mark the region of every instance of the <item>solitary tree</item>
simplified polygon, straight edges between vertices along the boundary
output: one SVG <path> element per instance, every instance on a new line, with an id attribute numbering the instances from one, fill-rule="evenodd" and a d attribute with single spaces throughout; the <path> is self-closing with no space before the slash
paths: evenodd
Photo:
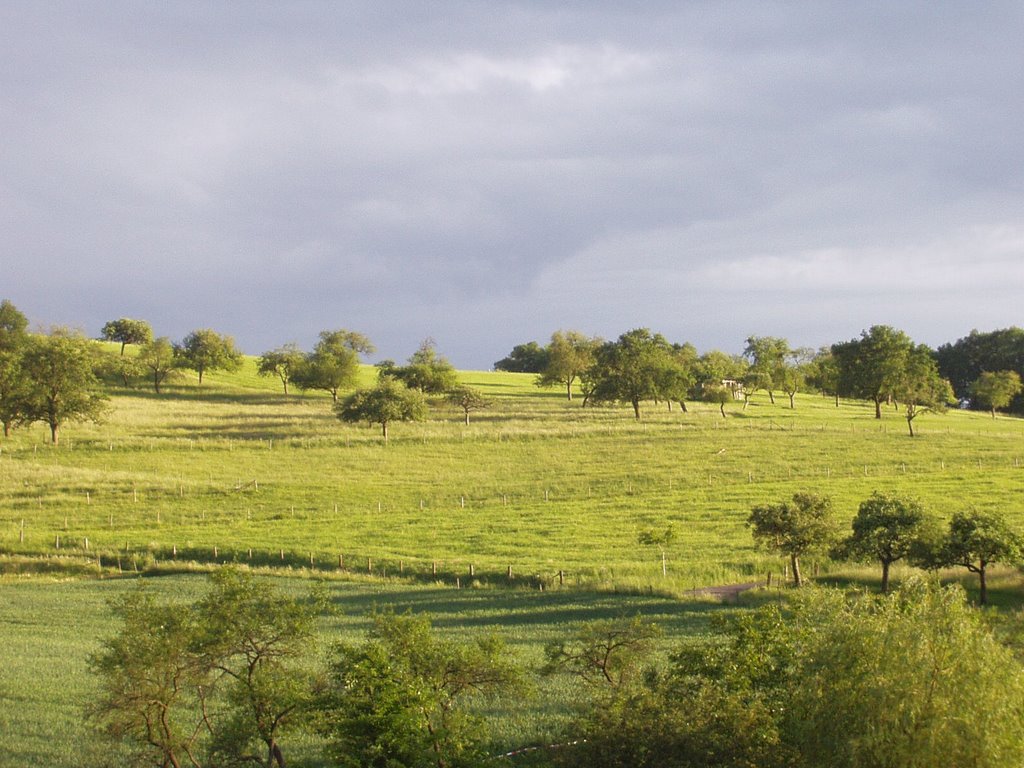
<path id="1" fill-rule="evenodd" d="M 97 391 L 98 381 L 94 373 L 97 356 L 94 344 L 80 335 L 61 329 L 56 329 L 47 336 L 36 337 L 27 345 L 23 359 L 23 372 L 27 388 L 24 412 L 27 420 L 45 422 L 50 428 L 52 444 L 58 444 L 60 428 L 66 421 L 97 421 L 105 411 L 107 399 Z"/>
<path id="2" fill-rule="evenodd" d="M 470 421 L 470 412 L 487 408 L 492 405 L 492 401 L 475 388 L 467 385 L 458 385 L 449 391 L 445 397 L 448 402 L 462 409 L 464 413 L 465 423 L 468 427 Z"/>
<path id="3" fill-rule="evenodd" d="M 375 349 L 368 338 L 362 334 L 342 329 L 333 331 L 324 331 L 319 334 L 319 340 L 312 351 L 298 368 L 291 373 L 291 380 L 302 390 L 317 389 L 331 393 L 333 403 L 338 403 L 338 394 L 340 390 L 354 385 L 358 374 L 359 355 L 372 353 Z"/>
<path id="4" fill-rule="evenodd" d="M 199 329 L 188 334 L 176 348 L 176 353 L 181 361 L 182 366 L 197 371 L 200 386 L 202 384 L 204 373 L 211 370 L 236 371 L 242 366 L 242 355 L 236 348 L 232 337 L 220 334 L 210 329 Z"/>
<path id="5" fill-rule="evenodd" d="M 564 386 L 568 400 L 572 401 L 572 387 L 575 381 L 589 368 L 594 364 L 596 350 L 600 342 L 577 331 L 560 331 L 554 333 L 547 348 L 546 360 L 543 368 L 536 381 L 538 386 Z"/>
<path id="6" fill-rule="evenodd" d="M 146 344 L 153 340 L 152 328 L 148 322 L 129 318 L 121 318 L 106 323 L 101 330 L 103 340 L 118 342 L 121 344 L 120 353 L 123 357 L 126 344 Z"/>
<path id="7" fill-rule="evenodd" d="M 982 605 L 987 604 L 987 567 L 993 563 L 1002 562 L 1014 562 L 1020 557 L 1024 543 L 1018 533 L 1011 528 L 1003 517 L 994 513 L 972 509 L 955 513 L 950 521 L 948 535 L 943 543 L 939 560 L 947 565 L 960 566 L 979 576 L 979 601 Z"/>
<path id="8" fill-rule="evenodd" d="M 996 410 L 1006 408 L 1022 390 L 1021 376 L 1015 371 L 1006 370 L 994 372 L 983 372 L 975 382 L 971 385 L 970 392 L 978 403 L 990 409 L 992 417 L 996 418 Z"/>
<path id="9" fill-rule="evenodd" d="M 874 560 L 882 564 L 882 592 L 889 592 L 890 565 L 911 554 L 925 521 L 923 509 L 920 503 L 915 500 L 892 494 L 884 494 L 876 491 L 866 500 L 861 503 L 852 524 L 852 533 L 845 542 L 844 550 L 855 557 Z"/>
<path id="10" fill-rule="evenodd" d="M 732 402 L 735 398 L 732 389 L 720 383 L 714 383 L 708 382 L 702 387 L 701 399 L 705 402 L 718 404 L 722 418 L 726 418 L 726 413 L 724 407 L 726 403 Z"/>
<path id="11" fill-rule="evenodd" d="M 288 395 L 288 388 L 294 374 L 303 365 L 304 357 L 296 344 L 289 343 L 274 350 L 263 353 L 257 361 L 257 373 L 261 376 L 277 376 L 282 383 L 285 395 Z"/>
<path id="12" fill-rule="evenodd" d="M 425 416 L 426 406 L 422 393 L 410 389 L 400 382 L 384 377 L 374 388 L 357 390 L 335 405 L 335 412 L 338 418 L 345 422 L 355 423 L 364 421 L 381 426 L 383 439 L 387 443 L 389 423 L 399 421 L 421 421 Z"/>
<path id="13" fill-rule="evenodd" d="M 826 549 L 835 538 L 836 530 L 830 498 L 802 492 L 794 495 L 791 501 L 754 506 L 748 519 L 755 541 L 765 548 L 789 556 L 795 585 L 799 587 L 802 583 L 799 562 L 801 556 L 814 551 Z"/>
<path id="14" fill-rule="evenodd" d="M 155 392 L 159 394 L 163 384 L 180 375 L 179 370 L 179 361 L 175 354 L 174 346 L 167 337 L 160 337 L 144 345 L 139 351 L 138 362 L 145 371 L 154 388 Z"/>

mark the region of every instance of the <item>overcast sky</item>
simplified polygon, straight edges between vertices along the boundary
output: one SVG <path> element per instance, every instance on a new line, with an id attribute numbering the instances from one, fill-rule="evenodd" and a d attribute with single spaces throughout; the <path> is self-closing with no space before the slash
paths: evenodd
<path id="1" fill-rule="evenodd" d="M 105 320 L 140 317 L 174 340 L 201 326 L 232 334 L 244 351 L 255 354 L 292 340 L 309 349 L 322 329 L 348 328 L 370 335 L 381 357 L 402 361 L 429 335 L 459 368 L 488 368 L 514 345 L 568 327 L 608 338 L 642 325 L 677 341 L 738 353 L 749 334 L 786 336 L 795 345 L 817 345 L 854 337 L 872 324 L 888 323 L 933 346 L 978 330 L 1024 325 L 1024 3 L 873 2 L 422 2 L 11 2 L 0 2 L 0 292 L 39 325 L 70 324 L 96 336 Z"/>

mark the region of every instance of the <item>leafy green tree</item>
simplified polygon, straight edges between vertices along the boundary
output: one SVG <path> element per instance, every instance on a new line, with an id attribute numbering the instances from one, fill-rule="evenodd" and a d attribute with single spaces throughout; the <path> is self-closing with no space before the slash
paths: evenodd
<path id="1" fill-rule="evenodd" d="M 181 343 L 175 347 L 176 353 L 183 367 L 196 371 L 200 385 L 202 384 L 204 373 L 213 370 L 236 371 L 242 366 L 242 355 L 236 348 L 232 337 L 220 334 L 210 329 L 199 329 L 188 334 Z"/>
<path id="2" fill-rule="evenodd" d="M 3 437 L 8 437 L 13 428 L 29 420 L 28 405 L 29 386 L 23 367 L 25 350 L 30 338 L 26 331 L 28 324 L 27 318 L 9 301 L 5 299 L 0 304 L 0 422 L 3 426 Z"/>
<path id="3" fill-rule="evenodd" d="M 302 390 L 318 389 L 330 393 L 334 403 L 338 403 L 338 394 L 341 389 L 354 386 L 358 375 L 359 355 L 372 353 L 375 349 L 368 338 L 362 334 L 342 329 L 333 331 L 322 331 L 319 335 L 319 340 L 313 350 L 296 370 L 292 371 L 291 380 Z"/>
<path id="4" fill-rule="evenodd" d="M 161 391 L 161 386 L 179 376 L 179 360 L 175 353 L 174 346 L 167 337 L 159 337 L 142 346 L 137 359 L 139 364 L 153 385 L 155 391 L 158 395 Z"/>
<path id="5" fill-rule="evenodd" d="M 577 331 L 560 331 L 554 333 L 546 350 L 546 357 L 544 365 L 536 381 L 537 385 L 543 387 L 560 385 L 565 387 L 568 400 L 572 401 L 572 387 L 574 382 L 595 363 L 595 352 L 600 343 L 597 339 L 590 338 Z"/>
<path id="6" fill-rule="evenodd" d="M 1020 559 L 1024 546 L 1020 536 L 1000 514 L 973 509 L 955 513 L 949 523 L 949 529 L 939 554 L 939 562 L 946 565 L 963 567 L 979 576 L 979 602 L 983 605 L 987 604 L 987 568 L 994 563 L 1013 563 Z"/>
<path id="7" fill-rule="evenodd" d="M 366 642 L 361 645 L 340 644 L 333 660 L 328 687 L 320 704 L 319 728 L 329 743 L 329 756 L 337 765 L 355 768 L 455 768 L 477 766 L 483 763 L 480 721 L 468 712 L 467 704 L 475 694 L 515 691 L 519 684 L 519 672 L 504 643 L 496 636 L 480 638 L 472 643 L 459 643 L 435 637 L 427 617 L 385 614 L 375 616 Z"/>
<path id="8" fill-rule="evenodd" d="M 733 402 L 735 398 L 734 391 L 730 388 L 721 384 L 716 384 L 708 382 L 702 387 L 702 400 L 709 403 L 718 404 L 722 418 L 726 418 L 725 405 L 727 403 Z"/>
<path id="9" fill-rule="evenodd" d="M 304 363 L 304 355 L 295 343 L 288 343 L 276 349 L 265 352 L 260 356 L 257 362 L 257 374 L 261 376 L 277 376 L 282 383 L 285 396 L 289 393 L 288 388 L 294 374 Z"/>
<path id="10" fill-rule="evenodd" d="M 889 326 L 876 325 L 861 334 L 861 338 L 835 344 L 830 347 L 838 369 L 839 390 L 842 394 L 872 400 L 875 405 L 875 417 L 881 420 L 881 403 L 892 397 L 904 376 L 908 359 L 914 350 L 914 344 L 906 334 Z"/>
<path id="11" fill-rule="evenodd" d="M 788 342 L 785 338 L 762 336 L 752 336 L 747 338 L 744 353 L 750 364 L 749 372 L 751 381 L 756 383 L 755 389 L 764 389 L 768 392 L 771 403 L 775 404 L 773 390 L 779 386 L 781 374 L 785 366 L 786 358 L 792 353 Z"/>
<path id="12" fill-rule="evenodd" d="M 114 741 L 128 744 L 135 766 L 199 766 L 208 730 L 202 714 L 212 687 L 212 671 L 201 663 L 194 651 L 196 631 L 195 618 L 187 606 L 157 603 L 151 595 L 140 589 L 129 593 L 111 606 L 122 625 L 120 632 L 103 643 L 100 651 L 89 658 L 89 668 L 98 677 L 100 691 L 87 709 L 87 717 L 99 730 Z"/>
<path id="13" fill-rule="evenodd" d="M 616 341 L 603 343 L 596 351 L 594 364 L 588 373 L 593 381 L 591 399 L 595 402 L 627 402 L 632 405 L 636 420 L 641 418 L 641 402 L 645 400 L 656 400 L 661 396 L 660 385 L 664 382 L 666 370 L 677 364 L 672 357 L 672 346 L 659 334 L 653 334 L 645 327 L 622 334 Z"/>
<path id="14" fill-rule="evenodd" d="M 670 525 L 661 530 L 651 529 L 641 531 L 638 535 L 638 543 L 643 546 L 652 546 L 658 548 L 661 556 L 662 573 L 663 577 L 667 577 L 667 547 L 675 540 L 675 532 L 672 526 Z"/>
<path id="15" fill-rule="evenodd" d="M 940 375 L 930 349 L 924 345 L 917 345 L 908 353 L 903 369 L 891 392 L 898 402 L 902 402 L 910 436 L 914 437 L 913 422 L 922 412 L 944 413 L 950 400 L 954 397 L 951 387 Z"/>
<path id="16" fill-rule="evenodd" d="M 206 594 L 195 604 L 178 600 L 158 601 L 142 586 L 112 604 L 121 627 L 88 662 L 98 680 L 100 693 L 87 708 L 88 719 L 103 734 L 127 747 L 133 766 L 225 766 L 256 765 L 285 767 L 280 738 L 313 700 L 312 682 L 306 669 L 314 638 L 315 620 L 325 608 L 324 596 L 316 589 L 301 597 L 283 596 L 271 584 L 236 569 L 226 568 L 212 573 Z"/>
<path id="17" fill-rule="evenodd" d="M 105 323 L 101 331 L 101 337 L 105 340 L 121 343 L 120 354 L 124 356 L 125 347 L 129 344 L 135 344 L 140 345 L 149 343 L 153 338 L 152 328 L 148 322 L 129 318 L 122 318 Z"/>
<path id="18" fill-rule="evenodd" d="M 98 392 L 98 381 L 94 372 L 99 354 L 91 342 L 80 335 L 63 329 L 56 329 L 47 336 L 33 337 L 27 345 L 22 360 L 22 369 L 27 388 L 24 410 L 25 420 L 45 422 L 50 428 L 52 444 L 58 444 L 61 426 L 70 421 L 97 421 L 106 411 L 107 398 Z"/>
<path id="19" fill-rule="evenodd" d="M 477 389 L 468 385 L 458 385 L 446 393 L 445 399 L 453 405 L 463 410 L 466 426 L 470 424 L 470 412 L 485 409 L 491 407 L 493 401 L 486 397 Z"/>
<path id="20" fill-rule="evenodd" d="M 27 336 L 28 321 L 24 314 L 19 311 L 13 303 L 5 299 L 0 302 L 0 350 L 20 347 Z"/>
<path id="21" fill-rule="evenodd" d="M 335 413 L 341 421 L 355 423 L 364 421 L 381 426 L 384 442 L 388 441 L 388 427 L 392 422 L 411 421 L 420 421 L 425 417 L 426 405 L 422 394 L 407 387 L 401 382 L 385 377 L 374 388 L 357 390 L 335 405 Z"/>
<path id="22" fill-rule="evenodd" d="M 542 372 L 547 362 L 547 350 L 535 341 L 531 341 L 523 344 L 516 345 L 508 356 L 494 363 L 495 370 L 510 372 L 531 373 L 538 374 Z"/>
<path id="23" fill-rule="evenodd" d="M 410 388 L 425 394 L 440 394 L 448 391 L 456 386 L 457 378 L 455 369 L 447 359 L 437 353 L 435 341 L 428 338 L 422 342 L 419 348 L 410 357 L 406 366 L 393 368 L 388 374 L 403 382 Z"/>
<path id="24" fill-rule="evenodd" d="M 811 552 L 825 550 L 834 541 L 837 532 L 830 498 L 814 494 L 802 492 L 794 494 L 791 501 L 754 506 L 749 516 L 747 523 L 756 542 L 766 549 L 779 552 L 790 558 L 794 582 L 798 588 L 802 583 L 799 562 L 800 557 Z"/>
<path id="25" fill-rule="evenodd" d="M 282 593 L 266 582 L 236 568 L 223 568 L 211 574 L 209 591 L 194 607 L 196 634 L 194 645 L 201 665 L 211 670 L 227 706 L 225 715 L 212 725 L 212 751 L 223 764 L 254 764 L 285 767 L 280 738 L 313 703 L 312 680 L 301 664 L 315 645 L 316 620 L 327 608 L 325 596 L 315 589 L 299 600 Z"/>
<path id="26" fill-rule="evenodd" d="M 990 409 L 992 417 L 996 418 L 996 410 L 1006 408 L 1023 389 L 1020 375 L 1015 371 L 1006 371 L 988 372 L 981 372 L 977 380 L 971 385 L 970 392 L 972 397 L 979 403 Z"/>
<path id="27" fill-rule="evenodd" d="M 925 524 L 925 516 L 921 504 L 916 500 L 893 494 L 884 494 L 877 491 L 859 505 L 858 512 L 852 522 L 852 534 L 845 540 L 843 550 L 856 558 L 873 560 L 882 564 L 882 592 L 888 592 L 890 569 L 892 564 L 912 554 Z"/>

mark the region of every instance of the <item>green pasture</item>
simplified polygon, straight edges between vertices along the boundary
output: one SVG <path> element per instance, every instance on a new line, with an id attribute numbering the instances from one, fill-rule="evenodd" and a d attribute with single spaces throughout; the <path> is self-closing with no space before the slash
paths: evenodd
<path id="1" fill-rule="evenodd" d="M 975 413 L 924 414 L 914 423 L 921 436 L 908 438 L 902 412 L 890 408 L 878 422 L 869 404 L 800 394 L 792 410 L 786 397 L 758 394 L 744 411 L 741 401 L 727 406 L 724 420 L 715 405 L 690 404 L 688 413 L 649 402 L 639 423 L 628 407 L 582 408 L 558 390 L 538 390 L 531 375 L 464 371 L 460 377 L 493 398 L 493 406 L 463 423 L 461 410 L 437 404 L 426 422 L 394 425 L 386 446 L 375 426 L 341 424 L 332 414 L 329 397 L 320 393 L 283 395 L 278 380 L 258 377 L 250 358 L 239 374 L 208 374 L 202 388 L 188 378 L 157 395 L 143 388 L 113 390 L 104 424 L 68 424 L 56 449 L 41 426 L 18 430 L 0 444 L 0 550 L 12 555 L 77 556 L 85 568 L 133 570 L 175 560 L 232 561 L 334 570 L 399 576 L 445 586 L 508 583 L 545 588 L 577 586 L 683 593 L 695 586 L 750 580 L 781 569 L 782 560 L 756 551 L 744 522 L 751 506 L 805 490 L 830 494 L 844 519 L 874 490 L 914 493 L 939 517 L 969 505 L 998 508 L 1023 525 L 1024 421 Z M 670 577 L 662 579 L 659 552 L 636 543 L 639 531 L 669 525 L 677 533 L 667 553 Z"/>

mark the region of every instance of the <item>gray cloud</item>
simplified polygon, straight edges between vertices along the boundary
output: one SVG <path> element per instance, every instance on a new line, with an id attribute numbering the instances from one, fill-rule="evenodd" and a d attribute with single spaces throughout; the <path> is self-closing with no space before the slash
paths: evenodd
<path id="1" fill-rule="evenodd" d="M 1020 321 L 1024 151 L 1017 140 L 1024 111 L 1024 17 L 1013 2 L 968 7 L 927 4 L 651 3 L 638 10 L 600 3 L 419 3 L 157 4 L 70 2 L 5 5 L 0 13 L 0 291 L 40 322 L 73 322 L 92 330 L 121 313 L 142 316 L 173 338 L 206 324 L 234 334 L 251 353 L 293 339 L 308 345 L 322 328 L 351 327 L 371 334 L 384 356 L 402 359 L 428 334 L 461 366 L 486 367 L 516 343 L 568 326 L 609 336 L 646 324 L 672 337 L 735 350 L 749 332 L 787 334 L 795 343 L 817 344 L 852 336 L 874 322 L 892 322 L 931 344 Z"/>

